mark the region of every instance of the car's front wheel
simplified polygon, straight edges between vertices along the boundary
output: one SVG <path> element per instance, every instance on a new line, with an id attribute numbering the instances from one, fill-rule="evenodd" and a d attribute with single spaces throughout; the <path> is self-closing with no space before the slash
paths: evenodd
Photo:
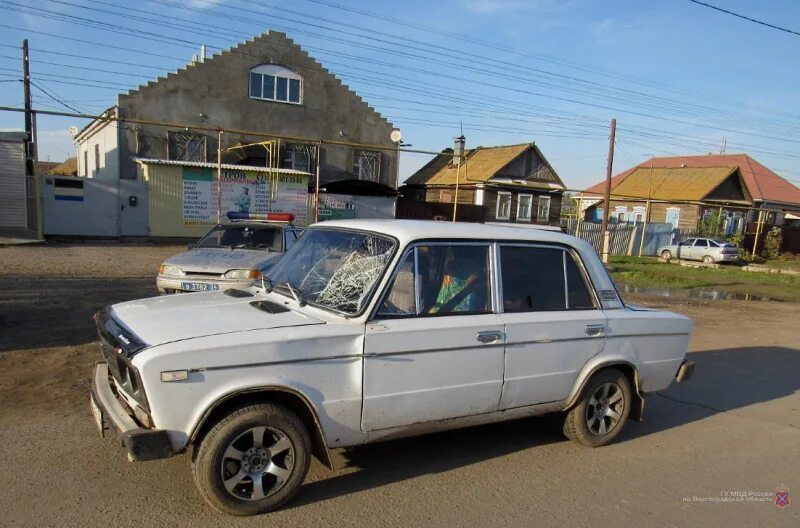
<path id="1" fill-rule="evenodd" d="M 239 409 L 218 422 L 202 440 L 193 462 L 193 474 L 198 488 L 205 500 L 218 509 L 228 514 L 241 516 L 265 513 L 277 509 L 295 494 L 305 478 L 310 462 L 310 439 L 308 431 L 300 419 L 285 407 L 272 404 L 254 404 Z"/>
<path id="2" fill-rule="evenodd" d="M 670 261 L 672 257 L 672 255 L 670 251 L 668 250 L 664 250 L 661 254 L 662 258 L 667 261 Z"/>
<path id="3" fill-rule="evenodd" d="M 588 381 L 578 402 L 567 414 L 564 422 L 563 431 L 566 437 L 583 445 L 591 447 L 597 447 L 605 445 L 613 441 L 621 431 L 629 415 L 632 399 L 631 386 L 626 376 L 620 371 L 616 369 L 606 369 L 597 373 Z"/>

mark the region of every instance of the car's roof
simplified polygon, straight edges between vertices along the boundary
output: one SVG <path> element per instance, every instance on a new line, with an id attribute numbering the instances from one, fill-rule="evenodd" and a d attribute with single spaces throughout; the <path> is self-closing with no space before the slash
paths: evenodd
<path id="1" fill-rule="evenodd" d="M 320 228 L 331 227 L 366 230 L 393 236 L 403 243 L 421 239 L 446 239 L 535 241 L 561 243 L 575 245 L 577 238 L 557 232 L 541 229 L 532 229 L 527 226 L 516 226 L 512 224 L 505 226 L 494 224 L 490 225 L 474 223 L 417 220 L 375 219 L 360 219 L 356 220 L 334 220 L 315 224 L 311 227 Z"/>
<path id="2" fill-rule="evenodd" d="M 281 229 L 288 228 L 297 229 L 298 227 L 285 223 L 279 223 L 263 221 L 246 220 L 248 221 L 230 221 L 219 224 L 220 227 L 242 227 L 265 228 L 270 228 Z"/>

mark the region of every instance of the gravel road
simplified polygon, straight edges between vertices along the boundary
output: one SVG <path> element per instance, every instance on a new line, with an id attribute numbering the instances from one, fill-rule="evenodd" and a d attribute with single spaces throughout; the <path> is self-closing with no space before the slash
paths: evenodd
<path id="1" fill-rule="evenodd" d="M 800 460 L 797 455 L 800 438 L 800 304 L 724 301 L 688 303 L 645 297 L 633 298 L 636 303 L 672 309 L 693 317 L 697 326 L 690 348 L 698 365 L 694 380 L 647 399 L 644 423 L 629 423 L 617 443 L 598 449 L 586 449 L 561 438 L 555 418 L 547 417 L 448 432 L 335 452 L 338 468 L 333 472 L 314 462 L 309 477 L 296 498 L 284 510 L 256 518 L 237 519 L 218 514 L 202 502 L 193 485 L 186 455 L 159 462 L 129 464 L 116 438 L 100 438 L 89 415 L 87 391 L 91 366 L 99 357 L 90 315 L 105 304 L 155 294 L 154 277 L 159 262 L 182 247 L 49 244 L 35 247 L 0 248 L 0 508 L 0 526 L 404 526 L 684 526 L 800 526 Z M 774 505 L 774 492 L 782 486 L 791 490 L 793 503 L 782 511 Z"/>

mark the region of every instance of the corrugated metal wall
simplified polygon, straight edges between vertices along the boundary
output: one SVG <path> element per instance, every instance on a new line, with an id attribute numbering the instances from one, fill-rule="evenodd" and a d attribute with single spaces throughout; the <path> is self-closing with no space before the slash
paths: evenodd
<path id="1" fill-rule="evenodd" d="M 24 150 L 24 144 L 20 141 L 0 141 L 0 227 L 27 228 L 26 185 Z"/>
<path id="2" fill-rule="evenodd" d="M 148 216 L 151 237 L 200 237 L 209 231 L 210 227 L 205 225 L 192 226 L 184 224 L 183 211 L 183 190 L 182 167 L 178 166 L 152 165 L 146 165 L 143 169 L 143 176 L 148 186 L 149 207 Z"/>

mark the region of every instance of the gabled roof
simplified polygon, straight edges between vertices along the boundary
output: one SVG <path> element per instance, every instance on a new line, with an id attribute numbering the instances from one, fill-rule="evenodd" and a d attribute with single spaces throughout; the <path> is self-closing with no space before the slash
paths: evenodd
<path id="1" fill-rule="evenodd" d="M 754 201 L 768 201 L 800 205 L 800 189 L 745 154 L 728 154 L 726 155 L 709 155 L 666 157 L 655 157 L 612 178 L 612 189 L 615 193 L 618 187 L 635 171 L 642 168 L 662 168 L 666 169 L 685 168 L 732 167 L 738 168 L 746 188 Z M 600 194 L 604 192 L 604 181 L 585 189 L 587 193 Z"/>
<path id="2" fill-rule="evenodd" d="M 649 197 L 657 200 L 700 201 L 706 198 L 727 179 L 733 175 L 738 176 L 738 167 L 666 168 L 640 168 L 635 169 L 612 190 L 614 194 L 623 197 Z M 745 201 L 749 202 L 745 196 Z"/>
<path id="3" fill-rule="evenodd" d="M 527 150 L 532 148 L 543 162 L 550 170 L 556 180 L 556 186 L 547 188 L 565 188 L 555 172 L 535 145 L 531 143 L 491 147 L 479 147 L 466 151 L 464 160 L 459 171 L 458 167 L 452 164 L 453 149 L 445 149 L 432 160 L 407 179 L 405 184 L 416 185 L 455 185 L 457 176 L 461 184 L 485 183 L 492 179 L 503 169 Z"/>

